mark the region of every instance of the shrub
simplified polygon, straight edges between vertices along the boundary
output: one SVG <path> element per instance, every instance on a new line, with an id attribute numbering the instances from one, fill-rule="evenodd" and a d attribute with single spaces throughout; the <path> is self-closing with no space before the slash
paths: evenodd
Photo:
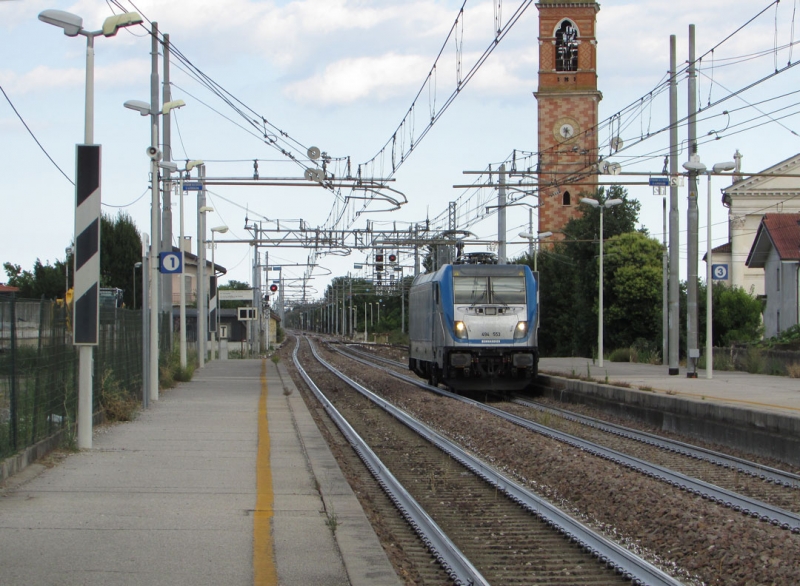
<path id="1" fill-rule="evenodd" d="M 764 361 L 760 350 L 756 348 L 750 347 L 746 351 L 741 358 L 740 365 L 741 365 L 741 369 L 752 374 L 756 374 L 762 372 L 764 369 Z"/>
<path id="2" fill-rule="evenodd" d="M 100 386 L 100 395 L 99 402 L 107 420 L 112 422 L 121 421 L 131 421 L 135 416 L 140 406 L 139 401 L 135 395 L 120 387 L 111 370 L 106 370 L 102 378 Z"/>
<path id="3" fill-rule="evenodd" d="M 612 351 L 609 357 L 609 362 L 631 362 L 631 348 L 619 348 Z"/>
<path id="4" fill-rule="evenodd" d="M 795 362 L 786 366 L 786 370 L 789 377 L 794 378 L 800 378 L 800 363 Z"/>

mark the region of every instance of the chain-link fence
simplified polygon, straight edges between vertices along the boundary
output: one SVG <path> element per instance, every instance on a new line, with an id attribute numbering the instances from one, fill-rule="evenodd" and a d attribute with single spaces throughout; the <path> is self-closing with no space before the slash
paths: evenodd
<path id="1" fill-rule="evenodd" d="M 74 430 L 77 407 L 78 369 L 78 352 L 72 341 L 69 310 L 62 305 L 49 301 L 33 301 L 0 298 L 0 458 L 7 457 L 64 429 Z M 99 342 L 93 353 L 93 390 L 94 412 L 98 410 L 103 385 L 113 381 L 117 389 L 141 398 L 142 380 L 142 326 L 141 311 L 111 308 L 101 310 Z"/>

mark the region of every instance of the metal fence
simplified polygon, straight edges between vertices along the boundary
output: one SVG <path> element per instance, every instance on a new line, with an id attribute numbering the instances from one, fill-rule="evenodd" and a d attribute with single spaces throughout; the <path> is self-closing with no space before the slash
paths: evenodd
<path id="1" fill-rule="evenodd" d="M 63 305 L 50 301 L 35 301 L 0 298 L 0 458 L 5 458 L 64 429 L 73 430 L 76 418 L 78 379 L 78 352 L 72 341 L 68 311 Z M 113 382 L 116 388 L 141 398 L 142 380 L 142 324 L 141 311 L 111 308 L 101 310 L 100 319 L 99 343 L 93 354 L 93 389 L 94 413 L 98 410 L 102 387 Z"/>

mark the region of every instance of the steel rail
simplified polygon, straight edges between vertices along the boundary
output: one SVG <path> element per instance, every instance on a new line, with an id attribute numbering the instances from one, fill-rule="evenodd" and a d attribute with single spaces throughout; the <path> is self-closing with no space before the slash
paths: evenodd
<path id="1" fill-rule="evenodd" d="M 555 407 L 544 406 L 516 396 L 511 402 L 530 408 L 545 412 L 612 434 L 695 459 L 705 461 L 729 469 L 734 469 L 741 473 L 747 474 L 765 481 L 790 488 L 800 489 L 800 476 L 789 472 L 712 450 L 611 423 Z M 375 360 L 401 368 L 408 368 L 404 363 L 375 355 L 347 346 L 347 350 L 365 358 Z"/>
<path id="2" fill-rule="evenodd" d="M 699 460 L 703 460 L 728 469 L 733 469 L 771 483 L 792 488 L 800 488 L 800 476 L 786 471 L 766 466 L 740 458 L 645 432 L 607 422 L 554 407 L 548 407 L 517 397 L 512 402 L 520 405 L 556 415 L 568 420 L 580 423 L 618 436 L 637 441 L 668 451 L 681 454 Z"/>
<path id="3" fill-rule="evenodd" d="M 297 355 L 300 342 L 298 337 L 293 356 L 294 364 L 301 376 L 374 477 L 401 514 L 414 530 L 454 583 L 466 586 L 490 586 L 485 579 L 444 532 L 382 463 L 382 462 L 319 389 L 300 364 Z M 309 341 L 313 353 L 314 348 Z"/>
<path id="4" fill-rule="evenodd" d="M 310 345 L 312 352 L 317 360 L 343 381 L 389 413 L 401 422 L 459 462 L 526 510 L 530 512 L 577 544 L 637 586 L 650 585 L 678 586 L 682 584 L 653 565 L 619 545 L 603 537 L 565 513 L 544 499 L 530 492 L 490 466 L 406 413 L 343 374 L 319 356 L 314 346 Z"/>
<path id="5" fill-rule="evenodd" d="M 796 534 L 800 534 L 800 515 L 788 511 L 663 467 L 548 427 L 460 395 L 431 386 L 419 380 L 381 367 L 373 363 L 372 366 L 394 377 L 419 387 L 456 400 L 469 404 L 529 430 L 562 442 L 651 477 L 731 509 L 791 531 Z M 367 364 L 365 360 L 350 355 L 351 359 Z"/>

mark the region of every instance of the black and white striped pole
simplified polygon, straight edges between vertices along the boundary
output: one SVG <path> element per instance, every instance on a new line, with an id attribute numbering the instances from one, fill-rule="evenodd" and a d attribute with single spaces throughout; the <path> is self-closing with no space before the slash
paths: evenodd
<path id="1" fill-rule="evenodd" d="M 99 145 L 77 145 L 76 160 L 76 204 L 75 223 L 73 344 L 79 347 L 78 439 L 78 448 L 89 449 L 92 445 L 92 348 L 98 344 L 99 320 L 100 220 L 101 208 L 100 171 L 101 149 Z"/>
<path id="2" fill-rule="evenodd" d="M 39 20 L 63 29 L 65 35 L 71 37 L 80 35 L 87 37 L 85 97 L 85 131 L 84 144 L 77 145 L 76 162 L 76 203 L 75 228 L 73 343 L 79 347 L 78 430 L 78 449 L 89 449 L 92 445 L 92 347 L 97 344 L 99 325 L 99 258 L 101 198 L 100 191 L 100 145 L 93 145 L 94 111 L 94 37 L 101 35 L 107 37 L 115 36 L 119 28 L 140 24 L 143 20 L 137 12 L 124 13 L 108 17 L 104 22 L 101 30 L 91 31 L 83 29 L 82 17 L 64 11 L 51 9 L 41 12 L 38 16 Z"/>

